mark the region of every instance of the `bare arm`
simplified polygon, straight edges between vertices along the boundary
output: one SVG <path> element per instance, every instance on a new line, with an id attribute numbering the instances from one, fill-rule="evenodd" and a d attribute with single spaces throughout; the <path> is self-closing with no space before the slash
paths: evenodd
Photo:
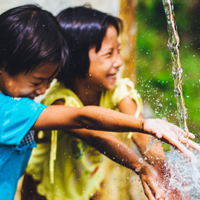
<path id="1" fill-rule="evenodd" d="M 192 155 L 190 151 L 179 141 L 179 131 L 183 131 L 181 129 L 174 125 L 159 119 L 149 119 L 145 120 L 143 119 L 135 118 L 131 116 L 107 109 L 96 106 L 87 106 L 79 108 L 64 106 L 57 105 L 53 105 L 47 107 L 41 114 L 31 129 L 38 130 L 50 130 L 59 129 L 66 130 L 76 128 L 84 128 L 89 129 L 109 131 L 122 132 L 138 132 L 150 134 L 167 141 L 177 147 L 181 151 L 185 153 L 191 157 Z M 190 146 L 200 151 L 200 146 L 193 142 L 194 143 L 189 143 Z M 194 138 L 193 134 L 188 135 L 192 138 Z"/>
<path id="2" fill-rule="evenodd" d="M 150 141 L 153 136 L 136 132 L 134 132 L 132 138 L 136 145 L 137 145 L 138 149 L 143 156 L 147 158 L 148 162 L 151 164 L 155 164 L 159 162 L 163 161 L 167 159 L 167 157 L 163 151 L 161 143 L 157 140 L 157 142 L 153 144 L 149 150 L 147 152 L 146 150 L 148 145 Z M 119 104 L 119 108 L 121 112 L 130 115 L 135 116 L 136 111 L 137 109 L 137 105 L 135 101 L 128 96 L 122 100 Z M 143 118 L 143 116 L 144 115 L 140 114 L 140 118 Z"/>
<path id="3" fill-rule="evenodd" d="M 110 133 L 101 131 L 97 131 L 84 129 L 71 129 L 66 132 L 69 134 L 79 138 L 80 139 L 86 142 L 97 149 L 100 152 L 108 157 L 112 160 L 126 167 L 135 171 L 140 174 L 140 170 L 137 171 L 136 169 L 142 168 L 144 166 L 149 164 L 145 163 L 141 164 L 139 161 L 139 156 L 137 155 L 123 143 L 118 139 Z"/>
<path id="4" fill-rule="evenodd" d="M 96 106 L 86 106 L 79 108 L 66 106 L 56 105 L 51 105 L 46 108 L 41 114 L 31 129 L 38 130 L 50 130 L 59 129 L 66 130 L 76 128 L 83 128 L 96 130 L 113 131 L 119 132 L 124 131 L 124 132 L 131 131 L 139 131 L 145 133 L 149 132 L 149 134 L 156 134 L 156 131 L 145 131 L 143 127 L 144 125 L 144 119 L 139 119 L 107 109 Z"/>
<path id="5" fill-rule="evenodd" d="M 136 172 L 140 176 L 143 181 L 143 182 L 145 189 L 146 194 L 150 200 L 161 198 L 165 199 L 165 194 L 162 188 L 163 184 L 162 183 L 161 178 L 156 170 L 150 165 L 145 161 L 141 161 L 139 156 L 136 154 L 123 143 L 121 141 L 111 134 L 106 132 L 100 131 L 95 131 L 83 129 L 70 129 L 69 131 L 68 129 L 68 134 L 72 134 L 72 135 L 77 137 L 86 142 L 94 147 L 103 154 L 115 162 L 116 162 Z"/>

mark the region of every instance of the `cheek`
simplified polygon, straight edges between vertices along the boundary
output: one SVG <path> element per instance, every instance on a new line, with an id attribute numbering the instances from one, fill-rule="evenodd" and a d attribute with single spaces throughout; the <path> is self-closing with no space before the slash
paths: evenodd
<path id="1" fill-rule="evenodd" d="M 35 91 L 34 87 L 24 87 L 20 89 L 20 92 L 23 94 L 29 94 Z"/>
<path id="2" fill-rule="evenodd" d="M 13 96 L 17 97 L 18 96 L 26 96 L 28 94 L 32 93 L 34 90 L 35 89 L 31 87 L 27 87 L 26 84 L 26 83 L 17 83 L 13 84 L 9 84 L 7 87 L 8 92 Z"/>

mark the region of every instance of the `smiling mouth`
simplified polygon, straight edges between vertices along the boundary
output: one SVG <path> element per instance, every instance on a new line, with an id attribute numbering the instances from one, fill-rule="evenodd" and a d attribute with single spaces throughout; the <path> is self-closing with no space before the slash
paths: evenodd
<path id="1" fill-rule="evenodd" d="M 105 77 L 110 81 L 113 82 L 117 81 L 116 80 L 116 74 L 110 74 Z"/>

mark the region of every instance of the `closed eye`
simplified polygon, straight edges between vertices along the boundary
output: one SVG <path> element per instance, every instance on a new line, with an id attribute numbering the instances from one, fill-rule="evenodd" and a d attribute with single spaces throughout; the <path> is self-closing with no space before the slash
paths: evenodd
<path id="1" fill-rule="evenodd" d="M 41 82 L 37 83 L 31 83 L 32 85 L 37 86 L 41 84 Z"/>
<path id="2" fill-rule="evenodd" d="M 41 81 L 36 83 L 32 82 L 30 83 L 34 86 L 38 86 L 44 81 L 46 80 L 42 80 Z M 47 81 L 49 85 L 53 80 L 54 79 L 52 79 L 48 79 L 45 81 Z"/>
<path id="3" fill-rule="evenodd" d="M 110 51 L 104 54 L 104 56 L 109 58 L 113 53 L 113 50 Z"/>

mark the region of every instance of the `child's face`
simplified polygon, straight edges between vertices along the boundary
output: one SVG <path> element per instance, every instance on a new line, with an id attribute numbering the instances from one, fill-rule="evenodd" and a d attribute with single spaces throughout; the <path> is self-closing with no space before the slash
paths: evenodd
<path id="1" fill-rule="evenodd" d="M 120 53 L 120 45 L 117 39 L 118 35 L 116 30 L 114 26 L 110 25 L 107 30 L 104 38 L 102 42 L 101 48 L 96 54 L 96 47 L 91 47 L 89 51 L 89 61 L 90 59 L 89 73 L 86 81 L 96 90 L 108 89 L 109 90 L 114 89 L 115 85 L 117 72 L 119 71 L 119 67 L 123 64 L 122 59 Z"/>
<path id="2" fill-rule="evenodd" d="M 28 73 L 21 73 L 15 76 L 10 76 L 4 69 L 0 69 L 0 91 L 6 95 L 13 97 L 27 97 L 31 99 L 34 99 L 35 97 L 45 93 L 46 90 L 49 86 L 51 82 L 56 76 L 58 72 L 58 64 L 53 63 L 43 64 L 37 66 L 33 71 L 29 71 Z"/>

